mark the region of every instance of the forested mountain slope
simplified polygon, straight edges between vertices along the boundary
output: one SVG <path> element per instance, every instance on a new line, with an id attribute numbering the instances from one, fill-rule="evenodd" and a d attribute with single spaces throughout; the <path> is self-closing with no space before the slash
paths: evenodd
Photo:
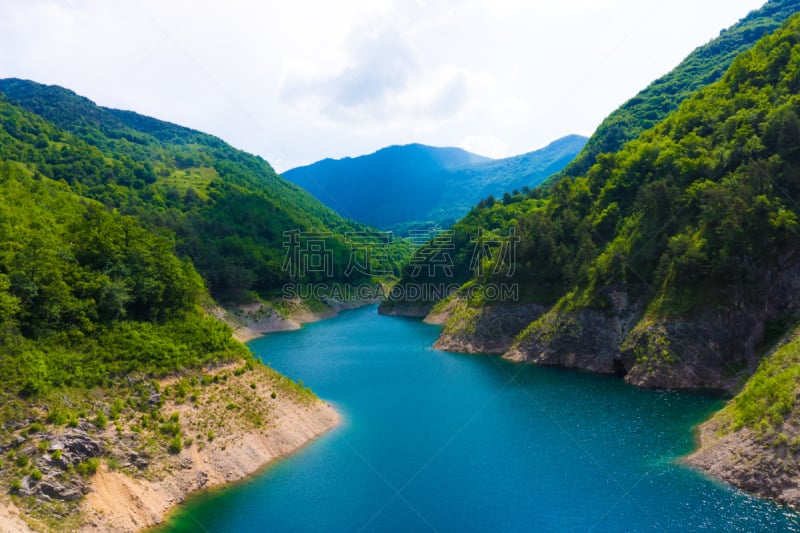
<path id="1" fill-rule="evenodd" d="M 345 220 L 297 186 L 277 176 L 266 160 L 235 149 L 215 137 L 131 112 L 102 108 L 66 89 L 15 79 L 0 80 L 0 120 L 4 129 L 0 133 L 0 156 L 23 163 L 38 174 L 67 184 L 76 193 L 136 217 L 149 228 L 165 228 L 177 236 L 177 253 L 190 257 L 216 298 L 239 298 L 252 290 L 266 297 L 291 280 L 285 268 L 287 232 L 296 231 L 331 235 L 324 240 L 333 269 L 332 281 L 366 281 L 370 277 L 358 271 L 344 276 L 352 250 L 345 234 L 371 231 L 368 227 Z M 406 245 L 392 245 L 392 259 L 384 258 L 375 270 L 391 271 L 406 251 Z"/>
<path id="2" fill-rule="evenodd" d="M 462 283 L 508 282 L 502 269 L 482 268 L 482 277 L 475 278 L 475 234 L 492 229 L 498 242 L 513 228 L 518 238 L 512 280 L 519 284 L 522 299 L 556 307 L 534 323 L 524 332 L 510 356 L 549 363 L 572 364 L 609 372 L 624 368 L 629 378 L 644 385 L 725 386 L 741 371 L 754 366 L 762 343 L 784 330 L 795 316 L 797 291 L 789 290 L 795 280 L 798 191 L 798 164 L 797 55 L 797 19 L 738 58 L 721 80 L 691 97 L 669 118 L 615 154 L 602 156 L 585 176 L 560 182 L 541 198 L 511 197 L 504 202 L 482 203 L 454 227 L 452 280 Z M 713 315 L 736 327 L 670 330 L 669 323 L 702 322 Z M 590 340 L 605 319 L 609 321 L 607 344 Z M 708 361 L 686 360 L 692 354 L 702 354 Z M 695 369 L 678 380 L 678 368 Z M 411 281 L 414 268 L 406 269 L 404 281 Z M 417 258 L 431 257 L 430 251 L 422 250 Z M 498 253 L 494 260 L 510 260 Z"/>
<path id="3" fill-rule="evenodd" d="M 738 56 L 721 79 L 686 99 L 674 113 L 614 154 L 603 154 L 584 176 L 559 181 L 549 190 L 514 196 L 501 203 L 483 202 L 455 226 L 446 243 L 452 244 L 452 276 L 440 270 L 430 277 L 425 267 L 443 241 L 433 241 L 417 254 L 406 269 L 401 284 L 452 282 L 463 283 L 459 293 L 438 305 L 428 319 L 445 323 L 438 346 L 447 349 L 465 347 L 479 351 L 510 329 L 524 330 L 502 348 L 509 359 L 614 373 L 639 386 L 673 388 L 716 388 L 734 392 L 756 372 L 733 403 L 715 419 L 703 438 L 713 451 L 692 460 L 698 465 L 749 490 L 797 505 L 797 465 L 798 390 L 796 326 L 800 317 L 800 17 L 796 14 L 781 28 Z M 515 301 L 495 302 L 480 288 L 512 283 L 520 287 Z M 476 247 L 485 243 L 494 248 L 494 254 L 483 254 L 479 269 L 474 261 Z M 514 257 L 500 251 L 511 246 L 519 238 Z M 775 347 L 779 339 L 796 339 Z M 391 302 L 382 309 L 393 312 Z"/>
<path id="4" fill-rule="evenodd" d="M 696 91 L 720 79 L 737 55 L 753 46 L 759 39 L 777 29 L 787 18 L 800 9 L 800 3 L 796 0 L 770 0 L 761 8 L 750 13 L 735 25 L 722 31 L 718 37 L 695 50 L 672 71 L 654 82 L 607 117 L 592 135 L 583 151 L 564 169 L 563 175 L 575 177 L 586 173 L 599 154 L 616 152 L 627 142 L 637 138 L 641 132 L 652 127 L 665 118 Z"/>
<path id="5" fill-rule="evenodd" d="M 101 108 L 65 89 L 14 79 L 0 81 L 0 374 L 4 380 L 0 396 L 0 490 L 3 509 L 9 508 L 8 496 L 36 528 L 50 530 L 78 529 L 85 517 L 78 510 L 100 466 L 157 482 L 186 459 L 180 451 L 200 439 L 213 453 L 215 434 L 223 449 L 227 441 L 267 429 L 281 440 L 285 425 L 269 410 L 276 406 L 295 412 L 301 422 L 308 412 L 325 415 L 316 432 L 334 424 L 336 416 L 307 390 L 258 363 L 246 348 L 232 338 L 230 328 L 208 314 L 219 298 L 270 297 L 287 281 L 371 283 L 374 275 L 364 269 L 345 274 L 353 254 L 348 235 L 372 239 L 376 231 L 345 220 L 296 186 L 278 177 L 264 160 L 232 148 L 215 137 L 132 113 Z M 300 271 L 287 267 L 287 234 L 315 237 L 331 269 Z M 371 257 L 385 277 L 408 250 L 406 243 L 388 243 L 384 255 Z M 175 410 L 185 403 L 202 403 L 203 421 L 191 427 Z"/>

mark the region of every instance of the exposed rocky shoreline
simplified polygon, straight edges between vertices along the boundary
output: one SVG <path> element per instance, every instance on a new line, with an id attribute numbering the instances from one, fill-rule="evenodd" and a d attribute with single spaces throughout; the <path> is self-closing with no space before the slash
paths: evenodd
<path id="1" fill-rule="evenodd" d="M 776 437 L 766 438 L 757 436 L 754 432 L 746 428 L 722 435 L 719 421 L 713 418 L 698 427 L 699 448 L 685 459 L 685 463 L 702 472 L 732 485 L 746 492 L 796 508 L 800 507 L 800 463 L 796 452 L 788 442 L 783 445 L 776 443 Z M 800 427 L 795 427 L 795 433 L 800 432 Z"/>
<path id="2" fill-rule="evenodd" d="M 632 385 L 645 388 L 723 390 L 732 396 L 738 393 L 763 360 L 768 331 L 800 309 L 800 274 L 795 267 L 769 273 L 763 284 L 747 287 L 733 287 L 718 301 L 728 301 L 726 305 L 700 306 L 688 313 L 667 317 L 650 317 L 646 311 L 644 297 L 630 294 L 624 286 L 608 286 L 600 296 L 606 303 L 601 310 L 583 307 L 566 309 L 557 306 L 550 309 L 534 304 L 503 304 L 473 308 L 458 298 L 441 302 L 424 318 L 427 323 L 442 324 L 442 332 L 433 347 L 446 351 L 497 354 L 514 361 L 579 369 L 622 377 Z M 744 428 L 722 432 L 719 418 L 715 417 L 698 427 L 699 448 L 686 459 L 687 464 L 750 493 L 800 508 L 800 405 L 766 436 Z M 391 314 L 402 315 L 405 307 L 395 305 Z M 418 316 L 419 309 L 412 309 L 412 316 Z"/>
<path id="3" fill-rule="evenodd" d="M 26 512 L 4 497 L 0 512 L 0 531 L 39 531 L 134 532 L 161 523 L 172 508 L 196 491 L 239 480 L 257 471 L 276 458 L 290 453 L 337 424 L 339 415 L 328 405 L 268 367 L 238 363 L 207 370 L 202 374 L 207 384 L 199 384 L 185 397 L 169 392 L 179 390 L 187 377 L 160 379 L 158 390 L 151 390 L 151 398 L 162 414 L 161 429 L 175 425 L 184 436 L 178 448 L 167 451 L 148 442 L 142 433 L 140 416 L 123 416 L 103 429 L 83 419 L 76 427 L 46 427 L 36 435 L 20 434 L 4 446 L 3 452 L 31 458 L 39 474 L 24 476 L 16 492 L 20 497 L 39 502 L 39 506 L 51 508 L 44 516 L 26 516 Z M 93 464 L 91 473 L 64 475 Z M 65 512 L 69 523 L 59 522 L 58 515 Z M 42 455 L 36 452 L 44 447 L 48 447 Z"/>
<path id="4" fill-rule="evenodd" d="M 0 448 L 0 452 L 31 456 L 46 443 L 47 449 L 34 465 L 41 474 L 39 480 L 29 475 L 23 478 L 17 491 L 18 496 L 56 505 L 78 505 L 79 517 L 73 515 L 68 529 L 90 532 L 135 532 L 160 524 L 172 509 L 194 492 L 240 480 L 262 469 L 274 459 L 291 453 L 337 424 L 340 417 L 330 406 L 267 367 L 238 363 L 205 370 L 202 375 L 210 385 L 193 389 L 191 399 L 170 397 L 159 392 L 188 379 L 185 375 L 163 379 L 150 391 L 150 406 L 180 421 L 180 426 L 196 436 L 182 441 L 187 444 L 177 453 L 163 453 L 144 447 L 135 422 L 119 423 L 100 429 L 85 419 L 76 427 L 49 427 L 32 439 L 21 434 Z M 329 307 L 315 311 L 295 301 L 283 315 L 266 304 L 254 304 L 230 310 L 215 308 L 213 313 L 233 326 L 236 339 L 245 342 L 269 332 L 296 329 L 303 324 L 332 317 L 342 310 L 366 305 L 371 302 L 359 302 L 348 305 L 332 302 Z M 0 531 L 17 532 L 60 530 L 47 521 L 29 517 L 7 497 L 0 497 Z M 96 460 L 93 474 L 63 476 Z"/>
<path id="5" fill-rule="evenodd" d="M 130 475 L 103 465 L 92 478 L 90 488 L 81 505 L 87 522 L 81 531 L 120 532 L 133 532 L 161 523 L 172 509 L 194 492 L 237 481 L 257 472 L 275 459 L 291 453 L 337 424 L 340 417 L 328 404 L 311 397 L 301 401 L 288 397 L 270 398 L 272 387 L 268 380 L 257 380 L 254 392 L 262 402 L 269 404 L 268 419 L 261 428 L 233 427 L 216 432 L 214 440 L 201 447 L 194 445 L 183 450 L 178 454 L 160 458 L 148 467 L 149 475 Z M 220 398 L 218 406 L 207 402 L 199 411 L 189 406 L 168 405 L 170 412 L 179 412 L 183 425 L 204 425 L 209 418 L 208 411 L 225 412 L 227 399 Z M 240 385 L 249 388 L 253 380 L 249 375 Z M 228 387 L 237 387 L 234 376 L 228 380 Z"/>
<path id="6" fill-rule="evenodd" d="M 503 304 L 478 308 L 470 307 L 466 301 L 459 299 L 452 299 L 429 313 L 424 319 L 426 323 L 443 325 L 442 331 L 434 345 L 434 349 L 464 353 L 502 354 L 509 350 L 515 338 L 525 326 L 546 312 L 547 308 L 536 304 Z"/>
<path id="7" fill-rule="evenodd" d="M 329 300 L 320 306 L 313 307 L 298 299 L 293 300 L 283 300 L 279 303 L 259 302 L 221 307 L 217 307 L 212 310 L 213 315 L 230 325 L 233 330 L 235 338 L 241 342 L 247 342 L 272 332 L 298 330 L 305 324 L 321 321 L 336 316 L 339 312 L 375 304 L 378 300 L 361 300 L 342 302 L 335 300 Z"/>

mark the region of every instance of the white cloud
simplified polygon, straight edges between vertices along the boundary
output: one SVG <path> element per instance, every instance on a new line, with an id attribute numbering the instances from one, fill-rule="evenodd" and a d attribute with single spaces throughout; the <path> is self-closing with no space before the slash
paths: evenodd
<path id="1" fill-rule="evenodd" d="M 344 0 L 251 1 L 151 0 L 2 0 L 0 12 L 0 77 L 16 76 L 66 86 L 104 105 L 126 108 L 208 131 L 242 148 L 259 153 L 280 169 L 330 156 L 359 155 L 390 144 L 417 142 L 438 145 L 460 145 L 491 156 L 523 153 L 568 133 L 590 133 L 604 116 L 724 28 L 762 4 L 764 0 L 675 0 L 669 4 L 655 0 Z"/>
<path id="2" fill-rule="evenodd" d="M 510 156 L 508 145 L 498 138 L 491 135 L 477 135 L 475 136 L 467 136 L 460 141 L 458 145 L 468 151 L 481 155 L 493 158 L 500 158 Z"/>

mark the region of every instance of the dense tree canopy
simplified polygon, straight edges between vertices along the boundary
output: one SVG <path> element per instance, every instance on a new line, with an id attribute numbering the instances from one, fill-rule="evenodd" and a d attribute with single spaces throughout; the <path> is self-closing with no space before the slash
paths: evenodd
<path id="1" fill-rule="evenodd" d="M 77 196 L 62 183 L 35 176 L 22 164 L 6 162 L 0 164 L 0 344 L 0 371 L 4 378 L 4 393 L 36 394 L 61 386 L 95 386 L 135 370 L 155 374 L 241 357 L 246 351 L 231 339 L 229 328 L 203 315 L 197 308 L 206 294 L 203 282 L 190 263 L 175 256 L 173 241 L 144 230 L 133 217 L 110 213 L 103 205 Z"/>
<path id="2" fill-rule="evenodd" d="M 325 240 L 325 252 L 330 255 L 334 272 L 329 281 L 359 283 L 370 279 L 360 271 L 345 275 L 352 253 L 346 234 L 369 232 L 369 227 L 347 221 L 295 185 L 277 176 L 266 160 L 235 149 L 212 136 L 130 112 L 102 108 L 66 89 L 13 79 L 0 81 L 0 159 L 20 162 L 36 174 L 66 183 L 74 192 L 135 217 L 150 230 L 175 232 L 177 253 L 190 258 L 216 298 L 240 298 L 252 290 L 264 296 L 280 291 L 281 285 L 291 280 L 282 267 L 286 256 L 286 232 L 297 231 L 329 235 Z M 406 242 L 391 242 L 388 253 L 375 258 L 375 271 L 399 272 L 399 264 L 410 251 Z"/>
<path id="3" fill-rule="evenodd" d="M 800 8 L 798 0 L 770 0 L 761 8 L 754 11 L 730 28 L 722 31 L 718 37 L 694 51 L 672 71 L 657 80 L 608 116 L 593 134 L 583 151 L 568 165 L 563 174 L 567 176 L 575 177 L 585 174 L 600 154 L 616 152 L 629 142 L 664 119 L 696 91 L 720 79 L 737 55 L 749 49 L 762 37 L 774 31 Z"/>
<path id="4" fill-rule="evenodd" d="M 800 18 L 794 17 L 781 30 L 761 40 L 753 49 L 738 56 L 721 80 L 689 97 L 674 114 L 613 154 L 601 155 L 584 176 L 559 181 L 549 189 L 508 196 L 503 202 L 484 201 L 454 227 L 453 252 L 457 282 L 462 283 L 474 276 L 467 268 L 474 245 L 469 237 L 482 231 L 505 235 L 511 226 L 519 237 L 514 278 L 524 287 L 523 296 L 550 305 L 561 299 L 568 306 L 603 306 L 605 301 L 594 297 L 599 290 L 615 282 L 637 287 L 646 294 L 654 313 L 669 313 L 693 307 L 699 288 L 751 283 L 796 248 L 800 207 L 800 97 Z M 404 282 L 411 281 L 411 270 L 405 270 Z M 413 261 L 424 261 L 424 253 Z"/>

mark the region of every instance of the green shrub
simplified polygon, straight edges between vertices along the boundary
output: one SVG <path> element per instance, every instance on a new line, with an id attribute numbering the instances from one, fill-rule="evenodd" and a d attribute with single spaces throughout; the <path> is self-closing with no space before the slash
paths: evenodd
<path id="1" fill-rule="evenodd" d="M 119 416 L 124 407 L 124 403 L 121 398 L 116 398 L 112 404 L 110 410 L 110 418 L 115 421 L 119 420 Z"/>
<path id="2" fill-rule="evenodd" d="M 183 448 L 183 443 L 182 439 L 180 435 L 177 435 L 171 439 L 169 443 L 168 448 L 169 453 L 173 454 L 177 454 L 181 452 Z"/>
<path id="3" fill-rule="evenodd" d="M 80 475 L 85 476 L 90 476 L 95 474 L 99 467 L 101 461 L 97 458 L 90 458 L 82 462 L 77 465 L 76 469 Z"/>
<path id="4" fill-rule="evenodd" d="M 97 428 L 101 429 L 105 429 L 108 425 L 108 419 L 105 414 L 100 410 L 95 417 L 92 422 Z"/>

